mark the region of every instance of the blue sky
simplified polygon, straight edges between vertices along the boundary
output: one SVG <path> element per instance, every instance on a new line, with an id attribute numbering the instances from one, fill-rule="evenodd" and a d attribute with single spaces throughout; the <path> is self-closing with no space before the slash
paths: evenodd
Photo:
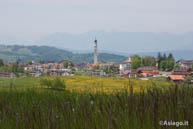
<path id="1" fill-rule="evenodd" d="M 181 33 L 191 31 L 193 31 L 193 0 L 0 0 L 0 35 L 5 35 L 32 39 L 37 38 L 53 33 L 57 32 L 76 33 L 82 33 L 95 30 L 116 31 L 139 32 L 158 32 Z"/>

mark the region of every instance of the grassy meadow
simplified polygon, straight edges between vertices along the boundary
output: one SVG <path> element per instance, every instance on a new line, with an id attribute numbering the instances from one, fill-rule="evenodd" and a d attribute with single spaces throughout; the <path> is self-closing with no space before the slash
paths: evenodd
<path id="1" fill-rule="evenodd" d="M 165 81 L 139 80 L 135 79 L 117 78 L 94 77 L 88 76 L 68 76 L 66 77 L 60 77 L 64 82 L 66 86 L 66 90 L 72 92 L 76 92 L 83 93 L 88 92 L 95 93 L 99 92 L 112 93 L 121 91 L 127 89 L 129 90 L 129 86 L 133 86 L 133 88 L 134 92 L 138 92 L 141 90 L 145 90 L 152 87 L 167 88 L 171 86 L 174 86 L 174 84 Z M 40 83 L 41 79 L 45 79 L 52 80 L 56 77 L 25 77 L 21 78 L 14 78 L 12 79 L 0 78 L 0 91 L 4 90 L 5 91 L 10 89 L 10 87 L 16 90 L 23 91 L 21 90 L 31 89 L 41 91 L 48 89 L 48 88 L 45 84 L 45 86 L 40 85 Z"/>
<path id="2" fill-rule="evenodd" d="M 41 80 L 44 79 L 53 80 L 55 77 L 44 77 L 38 78 L 32 77 L 8 79 L 0 79 L 0 129 L 177 129 L 175 128 L 184 129 L 193 129 L 193 87 L 186 85 L 176 85 L 172 83 L 163 81 L 145 81 L 133 79 L 115 78 L 88 77 L 86 76 L 73 76 L 71 77 L 59 77 L 65 82 L 66 90 L 56 90 L 40 84 Z M 165 120 L 170 121 L 188 121 L 190 125 L 177 127 L 175 126 L 162 126 L 158 123 Z"/>

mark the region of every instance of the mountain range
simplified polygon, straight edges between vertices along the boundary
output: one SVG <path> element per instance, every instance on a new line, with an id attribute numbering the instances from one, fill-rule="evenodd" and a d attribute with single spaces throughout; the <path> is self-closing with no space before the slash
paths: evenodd
<path id="1" fill-rule="evenodd" d="M 19 38 L 8 37 L 4 36 L 0 36 L 0 44 L 9 45 L 22 45 L 29 46 L 27 45 L 45 46 L 54 47 L 62 49 L 66 51 L 72 52 L 74 54 L 83 54 L 85 55 L 93 52 L 93 42 L 95 38 L 98 40 L 98 45 L 100 53 L 104 53 L 125 56 L 130 56 L 134 54 L 145 55 L 156 56 L 158 52 L 167 53 L 173 53 L 176 59 L 184 58 L 185 59 L 193 59 L 193 32 L 189 32 L 180 34 L 162 33 L 144 32 L 115 32 L 95 31 L 79 34 L 57 33 L 51 34 L 43 37 L 39 39 L 32 39 L 26 40 Z"/>

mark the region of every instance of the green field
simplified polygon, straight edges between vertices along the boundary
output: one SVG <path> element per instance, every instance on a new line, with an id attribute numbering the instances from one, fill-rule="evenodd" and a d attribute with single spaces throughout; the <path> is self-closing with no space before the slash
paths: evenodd
<path id="1" fill-rule="evenodd" d="M 158 123 L 165 120 L 170 121 L 189 121 L 189 126 L 180 126 L 179 129 L 193 129 L 193 87 L 186 85 L 176 85 L 170 82 L 158 81 L 145 81 L 133 79 L 113 78 L 90 77 L 84 76 L 73 76 L 71 77 L 60 77 L 64 82 L 66 86 L 66 90 L 49 88 L 48 86 L 40 85 L 42 79 L 54 80 L 54 77 L 46 77 L 36 78 L 32 77 L 7 79 L 0 79 L 0 129 L 176 129 L 176 126 L 162 126 Z"/>
<path id="2" fill-rule="evenodd" d="M 60 77 L 64 82 L 66 86 L 66 90 L 68 91 L 77 92 L 90 92 L 94 93 L 99 92 L 112 93 L 120 91 L 127 89 L 129 90 L 129 86 L 133 86 L 134 90 L 134 92 L 138 92 L 143 89 L 144 91 L 148 88 L 155 87 L 163 88 L 167 88 L 171 86 L 174 86 L 174 84 L 169 82 L 163 81 L 153 81 L 151 80 L 147 81 L 134 79 L 118 78 L 110 78 L 100 77 L 80 76 L 70 76 L 66 77 Z M 34 77 L 25 77 L 21 78 L 11 78 L 13 79 L 0 78 L 0 90 L 8 90 L 11 88 L 21 91 L 22 90 L 31 89 L 40 91 L 48 89 L 49 88 L 45 85 L 46 86 L 41 86 L 40 84 L 40 80 L 45 79 L 52 80 L 56 77 L 38 77 L 40 78 Z"/>

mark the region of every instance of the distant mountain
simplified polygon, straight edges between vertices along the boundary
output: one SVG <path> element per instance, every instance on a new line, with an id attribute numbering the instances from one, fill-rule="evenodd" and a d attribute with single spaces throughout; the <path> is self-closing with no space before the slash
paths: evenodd
<path id="1" fill-rule="evenodd" d="M 8 46 L 0 45 L 0 58 L 3 58 L 4 61 L 14 61 L 18 59 L 22 60 L 20 61 L 33 60 L 52 61 L 59 61 L 65 59 L 78 63 L 83 62 L 93 62 L 93 54 L 91 53 L 77 54 L 79 53 L 73 53 L 69 51 L 60 49 L 54 47 L 42 46 L 28 46 L 10 45 Z M 114 62 L 119 63 L 127 59 L 127 57 L 113 54 L 103 53 L 99 53 L 99 61 L 104 62 L 110 61 Z"/>
<path id="2" fill-rule="evenodd" d="M 39 59 L 49 60 L 46 58 L 52 59 L 52 56 L 56 60 L 64 58 L 70 59 L 74 61 L 81 61 L 85 60 L 91 63 L 92 59 L 93 47 L 93 43 L 95 36 L 98 41 L 99 52 L 104 54 L 105 53 L 110 55 L 116 55 L 113 59 L 104 59 L 101 57 L 100 59 L 105 61 L 108 60 L 115 60 L 115 62 L 119 62 L 126 57 L 130 56 L 136 53 L 142 55 L 146 55 L 157 56 L 157 52 L 173 53 L 176 59 L 184 58 L 185 59 L 193 59 L 193 32 L 189 32 L 182 34 L 159 33 L 145 32 L 113 32 L 95 31 L 79 34 L 57 33 L 52 34 L 44 37 L 39 40 L 26 40 L 19 38 L 12 37 L 0 36 L 0 44 L 9 45 L 18 44 L 16 45 L 37 45 L 33 46 L 27 47 L 28 54 L 31 52 L 32 55 L 25 55 L 26 56 L 21 58 L 25 59 L 30 57 L 30 58 L 34 59 L 41 58 Z M 11 57 L 1 53 L 1 57 L 3 57 L 7 60 L 12 60 L 14 56 L 19 56 L 17 52 L 13 51 L 10 53 L 14 54 Z M 43 55 L 39 53 L 34 52 L 34 49 L 38 49 L 39 50 L 44 49 L 40 46 L 47 46 L 44 52 L 47 54 Z M 118 56 L 117 55 L 121 55 L 119 60 Z M 50 53 L 46 52 L 47 49 Z M 20 53 L 22 57 L 23 53 Z M 35 47 L 33 49 L 30 47 Z M 48 57 L 47 55 L 52 55 Z M 25 47 L 21 46 L 19 47 Z"/>
<path id="3" fill-rule="evenodd" d="M 193 49 L 193 32 L 190 32 L 182 34 L 159 33 L 145 32 L 112 32 L 96 31 L 92 31 L 94 32 L 90 32 L 74 35 L 76 34 L 58 33 L 52 34 L 45 37 L 38 41 L 34 42 L 43 45 L 54 46 L 60 48 L 72 50 L 83 51 L 89 51 L 93 49 L 93 41 L 95 37 L 99 40 L 98 41 L 99 50 L 111 51 L 115 52 L 126 53 L 137 53 L 142 52 L 163 51 L 167 51 L 181 49 Z"/>
<path id="4" fill-rule="evenodd" d="M 8 36 L 4 36 L 0 35 L 0 45 L 16 45 L 14 44 L 21 45 L 30 45 L 34 44 L 34 41 L 29 39 L 27 40 L 28 39 L 24 39 L 16 37 Z"/>

